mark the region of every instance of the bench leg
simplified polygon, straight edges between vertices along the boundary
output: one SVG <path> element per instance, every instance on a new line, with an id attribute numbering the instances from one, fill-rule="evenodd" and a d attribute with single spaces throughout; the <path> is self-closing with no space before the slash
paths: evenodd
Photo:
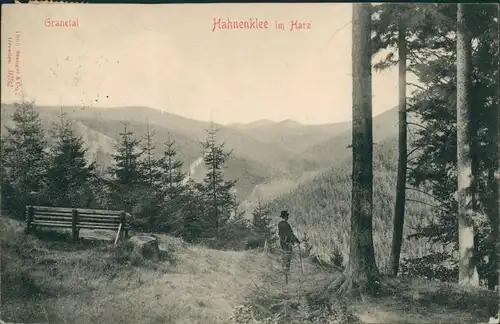
<path id="1" fill-rule="evenodd" d="M 78 242 L 79 240 L 79 230 L 77 230 L 73 232 L 73 237 L 74 241 Z"/>
<path id="2" fill-rule="evenodd" d="M 31 225 L 29 226 L 27 226 L 25 230 L 26 235 L 27 234 L 31 234 L 34 233 L 35 229 L 35 227 Z"/>

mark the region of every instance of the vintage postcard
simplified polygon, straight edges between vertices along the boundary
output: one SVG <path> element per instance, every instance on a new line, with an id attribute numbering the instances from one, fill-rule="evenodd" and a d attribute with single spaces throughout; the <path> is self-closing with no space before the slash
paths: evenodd
<path id="1" fill-rule="evenodd" d="M 249 323 L 498 323 L 500 245 L 498 154 L 498 4 L 291 3 L 132 4 L 20 3 L 1 7 L 1 262 L 0 319 L 5 323 L 175 323 L 184 324 Z"/>

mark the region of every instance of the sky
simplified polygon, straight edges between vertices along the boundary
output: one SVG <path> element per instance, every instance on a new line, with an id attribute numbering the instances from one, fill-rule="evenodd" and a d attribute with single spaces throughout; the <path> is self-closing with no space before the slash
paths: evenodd
<path id="1" fill-rule="evenodd" d="M 20 101 L 21 95 L 41 105 L 60 105 L 96 107 L 135 106 L 151 107 L 193 119 L 223 123 L 244 122 L 266 119 L 277 121 L 292 119 L 305 124 L 317 124 L 350 120 L 352 115 L 351 39 L 352 29 L 352 4 L 335 3 L 245 4 L 95 5 L 51 3 L 53 4 L 12 4 L 2 6 L 1 50 L 2 54 L 2 102 Z M 373 114 L 377 115 L 397 105 L 397 69 L 373 73 Z M 268 29 L 238 30 L 213 30 L 214 19 L 244 21 L 250 18 L 268 22 Z M 78 27 L 46 27 L 48 19 L 53 21 L 68 20 L 78 21 Z M 309 24 L 310 29 L 290 31 L 290 22 L 295 20 Z M 284 30 L 275 30 L 276 21 L 284 23 Z M 16 90 L 16 81 L 20 81 Z"/>

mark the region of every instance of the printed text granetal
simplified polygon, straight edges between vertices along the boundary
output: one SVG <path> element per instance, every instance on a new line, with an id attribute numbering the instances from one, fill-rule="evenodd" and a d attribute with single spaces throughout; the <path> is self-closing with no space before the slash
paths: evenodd
<path id="1" fill-rule="evenodd" d="M 57 19 L 47 18 L 44 23 L 46 27 L 59 27 L 74 28 L 79 27 L 79 18 L 62 20 Z"/>

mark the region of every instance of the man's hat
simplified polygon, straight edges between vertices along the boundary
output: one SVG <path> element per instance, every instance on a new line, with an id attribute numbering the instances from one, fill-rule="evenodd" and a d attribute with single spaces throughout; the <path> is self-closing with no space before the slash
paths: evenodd
<path id="1" fill-rule="evenodd" d="M 288 211 L 286 210 L 282 210 L 284 211 L 281 211 L 280 217 L 283 218 L 287 218 L 289 215 Z"/>

